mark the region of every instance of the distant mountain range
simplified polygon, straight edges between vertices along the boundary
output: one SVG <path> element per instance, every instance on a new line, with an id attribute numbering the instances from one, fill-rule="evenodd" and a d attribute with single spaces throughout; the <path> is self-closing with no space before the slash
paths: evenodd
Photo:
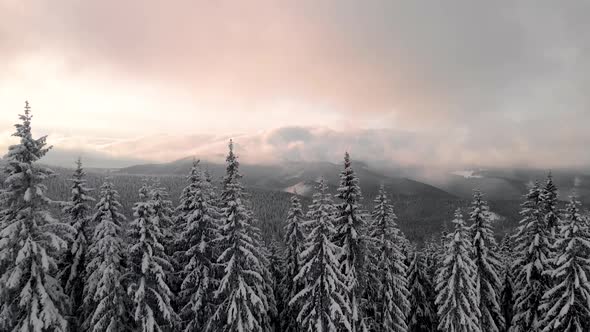
<path id="1" fill-rule="evenodd" d="M 398 176 L 401 171 L 373 170 L 365 162 L 355 161 L 353 167 L 359 178 L 361 187 L 366 196 L 372 197 L 377 191 L 381 182 L 392 195 L 423 196 L 435 198 L 455 198 L 470 199 L 475 188 L 483 191 L 489 200 L 521 200 L 534 181 L 545 181 L 548 171 L 527 169 L 506 169 L 464 170 L 449 172 L 441 172 L 428 176 L 415 175 L 413 178 Z M 342 165 L 326 162 L 286 162 L 273 165 L 259 165 L 243 164 L 241 168 L 245 185 L 271 190 L 284 191 L 308 196 L 312 194 L 314 185 L 321 176 L 332 186 L 337 186 Z M 590 204 L 590 174 L 580 171 L 556 170 L 551 173 L 559 189 L 560 199 L 567 200 L 574 190 L 584 203 Z M 169 163 L 138 165 L 119 169 L 118 173 L 129 174 L 162 175 L 188 175 L 193 160 L 188 158 Z M 221 178 L 225 172 L 224 165 L 202 161 L 203 167 L 208 168 L 214 178 Z"/>
<path id="2" fill-rule="evenodd" d="M 343 166 L 337 164 L 325 162 L 291 162 L 273 165 L 259 165 L 241 164 L 241 171 L 244 177 L 243 181 L 246 186 L 270 190 L 283 191 L 311 197 L 315 183 L 323 177 L 331 186 L 337 186 L 339 182 L 339 176 Z M 372 170 L 363 162 L 353 162 L 353 167 L 359 178 L 362 191 L 368 197 L 373 197 L 377 192 L 382 182 L 386 189 L 391 195 L 416 196 L 452 199 L 456 196 L 434 186 L 406 178 L 392 177 L 380 174 Z M 146 164 L 123 168 L 117 171 L 122 174 L 151 175 L 187 175 L 192 165 L 192 160 L 188 158 L 164 164 Z M 207 162 L 202 162 L 202 167 L 208 169 L 214 179 L 218 179 L 222 177 L 225 171 L 225 165 Z"/>

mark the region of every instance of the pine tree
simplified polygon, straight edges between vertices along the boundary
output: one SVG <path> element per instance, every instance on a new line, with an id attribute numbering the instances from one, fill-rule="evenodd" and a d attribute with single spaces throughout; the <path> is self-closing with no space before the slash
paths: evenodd
<path id="1" fill-rule="evenodd" d="M 152 192 L 151 198 L 146 201 L 145 192 L 147 188 L 143 187 L 140 191 L 140 198 L 144 201 L 137 202 L 134 207 L 134 221 L 130 224 L 129 239 L 131 243 L 129 250 L 129 270 L 125 277 L 129 285 L 127 291 L 132 298 L 133 316 L 139 330 L 146 332 L 168 330 L 172 328 L 176 315 L 171 305 L 172 293 L 169 288 L 167 279 L 168 271 L 172 270 L 169 258 L 162 243 L 165 239 L 161 223 L 163 219 L 157 214 L 155 209 L 156 203 L 163 203 L 155 201 Z"/>
<path id="2" fill-rule="evenodd" d="M 340 264 L 338 259 L 341 249 L 330 240 L 336 232 L 333 224 L 335 211 L 331 198 L 327 191 L 327 185 L 321 180 L 315 193 L 307 217 L 311 231 L 306 241 L 305 249 L 301 255 L 301 267 L 298 273 L 294 278 L 294 282 L 305 282 L 305 288 L 298 293 L 290 300 L 289 305 L 301 308 L 296 318 L 303 330 L 323 332 L 352 331 L 350 320 L 351 309 L 348 303 L 345 275 L 340 271 Z"/>
<path id="3" fill-rule="evenodd" d="M 184 277 L 181 286 L 179 295 L 182 305 L 180 312 L 184 323 L 185 331 L 204 331 L 208 328 L 207 321 L 215 312 L 216 304 L 214 297 L 214 292 L 218 285 L 218 281 L 216 277 L 216 262 L 215 242 L 219 235 L 217 220 L 218 216 L 215 208 L 212 204 L 210 193 L 210 183 L 204 177 L 203 173 L 194 163 L 194 182 L 191 181 L 191 196 L 187 196 L 185 201 L 191 200 L 190 210 L 187 209 L 187 214 L 183 217 L 186 221 L 185 228 L 181 235 L 182 243 L 186 244 L 187 250 L 177 252 L 176 256 L 182 257 L 179 261 L 186 262 L 183 273 Z"/>
<path id="4" fill-rule="evenodd" d="M 34 139 L 31 132 L 31 116 L 28 102 L 26 102 L 24 114 L 20 116 L 21 123 L 15 125 L 17 131 L 12 135 L 20 138 L 20 143 L 9 147 L 9 151 L 5 156 L 3 170 L 6 176 L 4 187 L 0 193 L 0 329 L 4 331 L 67 331 L 68 297 L 63 291 L 57 278 L 57 264 L 56 259 L 67 247 L 68 241 L 74 232 L 72 227 L 53 218 L 49 210 L 51 200 L 45 196 L 46 188 L 43 182 L 54 173 L 50 170 L 36 164 L 50 149 L 46 144 L 46 137 Z"/>
<path id="5" fill-rule="evenodd" d="M 481 312 L 480 327 L 482 331 L 497 332 L 501 331 L 504 325 L 504 321 L 501 311 L 499 299 L 502 284 L 499 275 L 502 269 L 500 257 L 496 251 L 497 244 L 493 232 L 490 217 L 489 207 L 484 200 L 481 192 L 475 191 L 472 204 L 470 218 L 471 224 L 470 231 L 473 243 L 473 258 L 476 268 L 475 278 L 476 292 L 479 299 L 479 306 Z"/>
<path id="6" fill-rule="evenodd" d="M 212 318 L 212 323 L 216 325 L 215 331 L 270 331 L 270 319 L 274 313 L 275 307 L 266 258 L 263 253 L 258 229 L 252 225 L 252 214 L 246 207 L 243 190 L 240 180 L 239 163 L 233 151 L 233 143 L 230 139 L 229 148 L 229 153 L 226 159 L 226 174 L 223 180 L 223 190 L 220 198 L 221 204 L 221 216 L 223 223 L 221 230 L 220 244 L 223 251 L 218 259 L 218 263 L 222 264 L 224 268 L 224 274 L 215 293 L 220 304 Z"/>
<path id="7" fill-rule="evenodd" d="M 76 163 L 77 167 L 73 174 L 70 200 L 62 210 L 68 216 L 70 224 L 75 230 L 74 240 L 70 244 L 61 267 L 61 277 L 65 292 L 70 297 L 74 316 L 80 317 L 83 300 L 84 281 L 86 280 L 86 261 L 88 248 L 92 236 L 89 223 L 91 210 L 90 203 L 96 201 L 89 195 L 90 189 L 86 186 L 85 173 L 82 167 L 82 163 L 79 158 Z"/>
<path id="8" fill-rule="evenodd" d="M 511 326 L 511 332 L 537 331 L 540 327 L 540 321 L 543 317 L 543 313 L 540 307 L 542 297 L 550 284 L 550 278 L 545 273 L 551 269 L 550 260 L 551 234 L 545 222 L 541 207 L 541 190 L 537 182 L 526 196 L 526 200 L 522 207 L 521 214 L 523 218 L 515 236 L 515 246 L 514 250 L 516 257 L 513 266 L 515 277 L 514 283 L 515 287 L 515 298 L 514 315 Z"/>
<path id="9" fill-rule="evenodd" d="M 433 288 L 429 278 L 426 273 L 426 267 L 423 254 L 417 252 L 412 255 L 412 259 L 408 269 L 408 281 L 410 309 L 408 313 L 407 324 L 407 332 L 427 332 L 436 331 L 437 324 L 436 321 L 436 310 L 430 294 Z"/>
<path id="10" fill-rule="evenodd" d="M 272 239 L 265 249 L 266 249 L 267 258 L 269 263 L 269 271 L 271 279 L 271 287 L 272 291 L 275 296 L 276 312 L 272 312 L 271 321 L 272 331 L 281 331 L 281 318 L 279 314 L 284 311 L 285 304 L 285 300 L 282 296 L 284 292 L 282 291 L 281 284 L 284 274 L 282 268 L 282 259 L 284 255 L 281 244 Z"/>
<path id="11" fill-rule="evenodd" d="M 436 304 L 438 308 L 439 324 L 438 329 L 443 331 L 462 332 L 477 332 L 481 331 L 478 320 L 481 315 L 478 307 L 479 301 L 476 291 L 475 278 L 476 267 L 470 256 L 470 239 L 460 209 L 456 209 L 454 222 L 455 231 L 448 235 L 446 247 L 446 256 L 438 273 L 436 289 L 437 293 Z"/>
<path id="12" fill-rule="evenodd" d="M 558 227 L 560 223 L 558 209 L 557 205 L 558 199 L 557 188 L 553 182 L 553 177 L 550 171 L 547 177 L 546 182 L 540 193 L 540 207 L 543 214 L 544 222 L 549 230 L 551 234 L 551 239 L 554 241 L 556 238 L 559 231 Z"/>
<path id="13" fill-rule="evenodd" d="M 366 328 L 364 318 L 362 298 L 362 291 L 365 287 L 366 280 L 365 269 L 365 257 L 367 250 L 367 246 L 365 236 L 366 226 L 363 214 L 359 206 L 359 202 L 362 198 L 361 190 L 358 183 L 358 179 L 353 170 L 349 154 L 345 152 L 344 163 L 344 169 L 340 175 L 340 185 L 336 197 L 340 199 L 340 203 L 336 205 L 337 211 L 335 224 L 337 228 L 337 233 L 335 237 L 335 244 L 342 248 L 341 263 L 341 269 L 346 278 L 346 282 L 348 293 L 348 297 L 352 312 L 351 321 L 353 331 L 359 331 Z"/>
<path id="14" fill-rule="evenodd" d="M 544 294 L 541 309 L 546 314 L 542 322 L 543 332 L 558 331 L 569 331 L 573 332 L 590 331 L 590 282 L 588 278 L 590 274 L 590 260 L 587 255 L 590 250 L 590 230 L 586 222 L 579 213 L 579 203 L 573 195 L 565 211 L 564 222 L 560 231 L 560 236 L 555 245 L 558 253 L 553 259 L 554 270 L 548 272 L 555 281 L 555 286 Z"/>
<path id="15" fill-rule="evenodd" d="M 397 218 L 387 197 L 382 184 L 378 195 L 375 200 L 375 205 L 372 215 L 372 222 L 370 226 L 369 237 L 373 243 L 373 252 L 370 271 L 374 279 L 373 286 L 367 288 L 376 288 L 376 292 L 371 292 L 370 299 L 373 304 L 376 330 L 386 332 L 407 330 L 406 316 L 409 312 L 410 306 L 408 299 L 409 295 L 406 276 L 407 268 L 404 263 L 405 257 L 401 250 L 403 238 L 400 233 L 396 223 Z"/>
<path id="16" fill-rule="evenodd" d="M 174 222 L 173 229 L 175 234 L 181 234 L 181 236 L 174 238 L 173 248 L 174 248 L 173 262 L 175 269 L 175 273 L 171 281 L 171 287 L 175 293 L 179 293 L 182 283 L 186 276 L 185 269 L 190 258 L 186 254 L 189 248 L 188 238 L 183 235 L 189 227 L 188 222 L 189 216 L 193 215 L 194 210 L 196 206 L 196 193 L 199 189 L 200 183 L 201 170 L 199 166 L 199 160 L 194 160 L 187 179 L 187 185 L 183 189 L 180 196 L 180 204 L 175 208 L 174 215 Z M 178 312 L 181 312 L 182 304 L 177 305 Z"/>
<path id="17" fill-rule="evenodd" d="M 122 207 L 119 201 L 119 195 L 108 177 L 100 188 L 99 200 L 96 205 L 96 212 L 92 219 L 97 222 L 88 252 L 89 259 L 86 269 L 87 281 L 84 288 L 84 322 L 82 326 L 83 330 L 96 332 L 103 331 L 124 331 L 134 328 L 133 319 L 129 302 L 123 280 L 127 267 L 125 246 L 123 242 L 123 223 L 126 219 L 119 211 Z"/>
<path id="18" fill-rule="evenodd" d="M 283 268 L 284 274 L 281 283 L 282 292 L 281 296 L 286 304 L 306 286 L 303 279 L 295 281 L 295 277 L 298 273 L 301 267 L 301 255 L 304 249 L 305 239 L 305 235 L 303 231 L 303 224 L 305 220 L 300 200 L 296 195 L 291 197 L 291 206 L 288 212 L 286 221 L 284 242 L 286 246 Z M 291 305 L 284 304 L 280 317 L 282 322 L 281 331 L 288 332 L 297 332 L 301 329 L 296 319 L 300 308 L 297 304 Z"/>
<path id="19" fill-rule="evenodd" d="M 514 274 L 512 270 L 512 266 L 514 256 L 512 247 L 512 243 L 510 234 L 506 234 L 501 241 L 500 249 L 502 266 L 502 272 L 501 276 L 502 284 L 502 289 L 500 295 L 500 303 L 502 315 L 505 323 L 502 331 L 509 331 L 513 317 L 514 299 L 514 283 L 513 285 Z"/>

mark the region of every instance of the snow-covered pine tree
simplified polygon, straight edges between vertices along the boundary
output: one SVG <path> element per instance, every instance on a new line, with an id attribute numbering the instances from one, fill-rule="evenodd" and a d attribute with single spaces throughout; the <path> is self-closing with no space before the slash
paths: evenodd
<path id="1" fill-rule="evenodd" d="M 368 261 L 373 281 L 368 289 L 376 289 L 369 296 L 373 309 L 375 330 L 384 332 L 407 331 L 406 316 L 409 312 L 410 306 L 408 299 L 409 295 L 406 274 L 407 267 L 404 262 L 405 257 L 401 249 L 403 239 L 396 223 L 397 218 L 388 199 L 383 185 L 381 185 L 378 195 L 375 200 L 375 206 L 372 213 L 372 221 L 369 228 L 369 234 L 372 244 L 373 253 Z"/>
<path id="2" fill-rule="evenodd" d="M 428 240 L 427 240 L 422 251 L 424 267 L 424 272 L 427 282 L 423 284 L 427 296 L 426 297 L 429 301 L 430 306 L 435 309 L 432 317 L 434 324 L 434 331 L 438 325 L 438 315 L 435 302 L 436 298 L 436 288 L 437 272 L 444 260 L 445 250 L 441 243 L 443 242 L 438 236 L 433 236 Z"/>
<path id="3" fill-rule="evenodd" d="M 305 287 L 305 280 L 301 279 L 296 281 L 295 277 L 298 273 L 301 267 L 301 254 L 304 250 L 305 236 L 303 229 L 303 224 L 305 220 L 300 199 L 295 194 L 291 198 L 291 205 L 287 215 L 284 242 L 286 246 L 283 267 L 284 274 L 281 283 L 281 294 L 284 304 L 283 309 L 280 315 L 281 319 L 281 331 L 288 332 L 296 332 L 300 331 L 300 327 L 297 321 L 297 316 L 300 310 L 299 304 L 288 305 L 288 302 Z"/>
<path id="4" fill-rule="evenodd" d="M 127 219 L 119 211 L 122 207 L 119 201 L 119 195 L 110 179 L 108 177 L 101 187 L 95 213 L 92 219 L 97 223 L 88 252 L 88 263 L 86 269 L 87 280 L 84 289 L 84 321 L 81 330 L 94 332 L 111 331 L 126 331 L 134 328 L 130 304 L 123 281 L 123 277 L 127 268 L 126 251 L 123 239 L 123 222 Z"/>
<path id="5" fill-rule="evenodd" d="M 175 240 L 174 235 L 175 234 L 173 217 L 174 215 L 172 200 L 169 200 L 169 195 L 167 189 L 161 186 L 158 180 L 154 180 L 149 191 L 149 197 L 150 203 L 153 209 L 154 218 L 156 219 L 155 223 L 158 225 L 163 235 L 161 243 L 164 246 L 166 255 L 171 259 L 175 252 L 174 247 Z M 167 279 L 169 286 L 174 277 L 173 271 L 169 270 Z"/>
<path id="6" fill-rule="evenodd" d="M 502 270 L 502 266 L 500 256 L 496 251 L 497 245 L 492 228 L 489 208 L 480 191 L 475 190 L 471 207 L 470 218 L 471 223 L 470 230 L 472 241 L 472 255 L 476 268 L 475 278 L 476 290 L 479 301 L 478 305 L 481 315 L 479 322 L 482 331 L 491 332 L 500 332 L 505 324 L 501 311 L 500 304 L 501 280 L 499 276 Z"/>
<path id="7" fill-rule="evenodd" d="M 184 276 L 180 289 L 179 298 L 182 305 L 180 312 L 185 331 L 206 331 L 208 327 L 207 323 L 215 311 L 216 305 L 214 294 L 219 282 L 216 277 L 216 258 L 215 242 L 219 235 L 216 210 L 212 203 L 210 195 L 210 183 L 204 178 L 204 174 L 195 163 L 194 182 L 190 183 L 192 197 L 186 197 L 185 202 L 191 200 L 190 210 L 186 210 L 187 214 L 183 217 L 186 222 L 184 230 L 181 235 L 181 242 L 187 245 L 185 251 L 175 253 L 177 257 L 181 257 L 180 261 L 185 262 L 182 275 Z"/>
<path id="8" fill-rule="evenodd" d="M 62 263 L 60 272 L 63 286 L 66 293 L 70 298 L 72 306 L 72 313 L 74 317 L 80 318 L 83 301 L 84 282 L 86 279 L 86 259 L 88 248 L 92 237 L 91 228 L 89 224 L 91 215 L 91 208 L 90 203 L 96 200 L 89 195 L 90 190 L 86 185 L 85 175 L 80 157 L 76 163 L 77 167 L 72 176 L 71 197 L 70 201 L 65 204 L 63 211 L 68 217 L 70 224 L 76 232 Z M 75 322 L 73 328 L 76 329 L 77 324 L 83 322 Z"/>
<path id="9" fill-rule="evenodd" d="M 311 231 L 307 238 L 305 248 L 301 255 L 301 267 L 298 273 L 294 278 L 294 282 L 305 282 L 305 288 L 298 293 L 290 300 L 289 305 L 300 308 L 297 318 L 302 331 L 333 332 L 340 331 L 352 331 L 350 320 L 351 309 L 348 302 L 345 276 L 340 270 L 340 263 L 338 259 L 341 249 L 331 241 L 336 231 L 334 224 L 335 209 L 326 184 L 321 180 L 315 193 L 307 215 L 308 225 Z"/>
<path id="10" fill-rule="evenodd" d="M 223 180 L 223 190 L 220 198 L 222 223 L 220 245 L 223 251 L 218 259 L 218 263 L 223 264 L 224 274 L 215 293 L 215 297 L 219 300 L 219 305 L 212 318 L 213 330 L 218 331 L 261 331 L 266 332 L 270 331 L 270 320 L 274 310 L 274 297 L 270 283 L 266 262 L 259 236 L 259 231 L 252 223 L 252 214 L 247 209 L 244 200 L 244 192 L 240 181 L 239 162 L 233 150 L 233 143 L 230 139 L 229 148 L 229 153 L 226 159 L 226 174 Z"/>
<path id="11" fill-rule="evenodd" d="M 557 188 L 553 181 L 552 173 L 549 171 L 545 184 L 541 190 L 540 197 L 540 207 L 543 215 L 544 221 L 549 230 L 551 234 L 551 240 L 554 242 L 558 236 L 559 230 L 560 219 L 557 205 L 558 201 L 558 197 Z"/>
<path id="12" fill-rule="evenodd" d="M 166 239 L 160 224 L 162 219 L 158 218 L 154 209 L 153 194 L 151 199 L 145 200 L 145 188 L 141 188 L 139 197 L 144 201 L 137 202 L 134 207 L 134 219 L 130 225 L 129 236 L 130 245 L 129 250 L 129 269 L 125 275 L 125 280 L 128 284 L 127 292 L 132 299 L 133 316 L 139 331 L 148 332 L 167 330 L 171 330 L 176 319 L 176 315 L 171 305 L 172 293 L 169 288 L 167 280 L 168 271 L 172 270 L 169 258 L 162 243 Z"/>
<path id="13" fill-rule="evenodd" d="M 502 267 L 502 271 L 501 275 L 502 285 L 500 296 L 500 303 L 502 315 L 505 323 L 502 331 L 509 331 L 513 317 L 514 301 L 514 283 L 513 285 L 514 274 L 512 270 L 512 265 L 514 256 L 512 246 L 512 238 L 510 234 L 506 234 L 501 241 L 500 248 Z"/>
<path id="14" fill-rule="evenodd" d="M 540 321 L 543 317 L 543 313 L 540 307 L 542 297 L 550 284 L 550 278 L 546 273 L 551 270 L 550 258 L 551 242 L 551 233 L 546 224 L 541 208 L 541 190 L 539 184 L 535 183 L 526 196 L 526 200 L 522 205 L 521 213 L 522 219 L 514 237 L 514 246 L 515 259 L 513 264 L 515 293 L 514 314 L 510 331 L 517 332 L 537 331 L 540 327 Z"/>
<path id="15" fill-rule="evenodd" d="M 365 265 L 366 261 L 367 247 L 365 232 L 366 232 L 366 224 L 364 215 L 360 208 L 359 203 L 362 198 L 361 190 L 359 186 L 358 179 L 353 169 L 349 154 L 346 151 L 344 159 L 344 169 L 340 175 L 340 184 L 336 197 L 341 201 L 336 206 L 337 211 L 335 225 L 337 229 L 337 233 L 334 239 L 335 244 L 342 248 L 342 253 L 340 257 L 341 269 L 346 278 L 346 282 L 348 293 L 348 299 L 351 307 L 352 313 L 350 321 L 354 332 L 361 331 L 366 328 L 364 318 L 364 305 L 362 299 L 362 292 L 365 287 L 366 281 Z"/>
<path id="16" fill-rule="evenodd" d="M 587 255 L 590 250 L 590 230 L 586 222 L 579 212 L 580 203 L 573 195 L 565 211 L 564 220 L 560 230 L 560 236 L 555 244 L 558 253 L 553 259 L 554 270 L 550 271 L 551 277 L 555 280 L 554 287 L 550 289 L 544 294 L 541 309 L 545 314 L 542 324 L 544 332 L 577 331 L 575 332 L 590 331 L 590 282 L 588 278 L 590 274 L 590 260 Z"/>
<path id="17" fill-rule="evenodd" d="M 278 242 L 272 239 L 266 248 L 266 253 L 268 261 L 269 271 L 272 291 L 275 296 L 276 312 L 273 312 L 271 319 L 272 331 L 281 331 L 281 316 L 277 313 L 284 312 L 285 300 L 282 296 L 283 292 L 281 288 L 281 283 L 284 274 L 282 268 L 282 259 L 284 255 L 282 245 Z"/>
<path id="18" fill-rule="evenodd" d="M 471 240 L 460 209 L 456 209 L 454 221 L 455 231 L 449 234 L 446 246 L 446 256 L 438 272 L 436 289 L 437 293 L 436 304 L 438 308 L 439 323 L 438 329 L 443 331 L 460 332 L 480 332 L 479 322 L 480 314 L 478 297 L 476 293 L 475 277 L 476 267 L 470 256 Z"/>
<path id="19" fill-rule="evenodd" d="M 67 319 L 69 298 L 64 292 L 57 277 L 57 257 L 67 249 L 68 242 L 75 232 L 72 227 L 53 218 L 49 210 L 52 201 L 45 196 L 46 188 L 43 182 L 54 173 L 50 170 L 37 164 L 38 160 L 46 154 L 50 148 L 46 146 L 46 137 L 34 139 L 31 132 L 31 116 L 28 102 L 26 102 L 24 114 L 19 116 L 21 123 L 15 125 L 17 131 L 12 135 L 21 139 L 18 144 L 10 146 L 8 152 L 5 156 L 3 170 L 6 176 L 4 187 L 0 193 L 0 331 L 29 331 L 33 332 L 52 331 L 68 331 Z"/>
<path id="20" fill-rule="evenodd" d="M 416 252 L 412 257 L 408 270 L 407 278 L 408 282 L 410 309 L 408 313 L 407 322 L 408 332 L 429 332 L 436 331 L 437 326 L 436 319 L 436 310 L 430 294 L 433 288 L 429 278 L 426 273 L 426 266 L 424 260 L 424 253 Z"/>
<path id="21" fill-rule="evenodd" d="M 195 207 L 195 193 L 198 189 L 201 174 L 201 170 L 199 164 L 199 160 L 193 159 L 193 163 L 187 179 L 187 185 L 183 189 L 180 196 L 180 204 L 175 208 L 174 215 L 174 222 L 173 229 L 175 234 L 182 234 L 174 239 L 174 251 L 173 262 L 175 269 L 175 274 L 170 283 L 174 293 L 179 293 L 183 281 L 186 277 L 184 267 L 187 266 L 189 258 L 186 254 L 190 245 L 186 242 L 187 238 L 181 235 L 187 231 L 188 226 L 187 221 L 190 215 L 192 215 Z M 178 305 L 177 310 L 181 312 L 182 305 Z"/>

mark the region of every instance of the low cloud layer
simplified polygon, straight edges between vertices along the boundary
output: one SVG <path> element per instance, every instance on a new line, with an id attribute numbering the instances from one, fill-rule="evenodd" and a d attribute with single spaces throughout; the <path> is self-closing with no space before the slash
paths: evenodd
<path id="1" fill-rule="evenodd" d="M 60 0 L 49 2 L 7 0 L 0 3 L 0 132 L 8 132 L 25 97 L 30 99 L 38 117 L 39 131 L 63 138 L 60 142 L 84 149 L 103 152 L 126 158 L 166 160 L 204 151 L 231 136 L 241 137 L 240 143 L 251 157 L 267 161 L 285 159 L 331 159 L 349 148 L 362 158 L 421 165 L 473 164 L 477 165 L 589 166 L 590 80 L 590 2 L 521 1 L 514 3 L 455 1 L 439 3 L 428 1 L 245 1 L 180 1 L 174 2 Z"/>

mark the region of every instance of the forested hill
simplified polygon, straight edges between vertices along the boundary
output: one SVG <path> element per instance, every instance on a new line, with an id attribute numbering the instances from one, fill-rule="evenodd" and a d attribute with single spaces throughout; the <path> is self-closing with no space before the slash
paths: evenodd
<path id="1" fill-rule="evenodd" d="M 357 163 L 360 183 L 364 195 L 363 206 L 368 212 L 372 209 L 380 180 L 384 181 L 386 190 L 390 193 L 398 219 L 399 226 L 410 240 L 420 243 L 433 236 L 437 236 L 443 229 L 448 231 L 455 207 L 468 207 L 469 200 L 459 198 L 431 186 L 412 180 L 382 176 L 364 167 L 362 163 Z M 292 184 L 304 183 L 304 189 L 309 188 L 310 192 L 296 191 L 303 199 L 304 209 L 309 202 L 309 196 L 317 178 L 321 175 L 326 178 L 331 192 L 336 193 L 339 170 L 338 165 L 327 163 L 307 164 L 308 168 L 301 171 L 301 164 L 288 171 L 275 166 L 263 166 L 243 165 L 244 180 L 254 213 L 258 220 L 264 239 L 268 241 L 281 238 L 290 198 L 293 194 L 287 190 Z M 159 180 L 162 186 L 168 190 L 173 204 L 177 206 L 182 189 L 186 184 L 186 175 L 189 171 L 188 166 L 192 161 L 185 160 L 167 164 L 140 165 L 108 172 L 98 169 L 88 171 L 88 183 L 91 188 L 99 188 L 107 173 L 113 178 L 120 195 L 125 214 L 131 219 L 133 205 L 137 200 L 137 193 L 145 177 Z M 518 221 L 519 201 L 490 200 L 491 209 L 498 216 L 495 227 L 498 236 L 510 231 Z M 53 167 L 58 176 L 51 179 L 49 185 L 49 197 L 58 200 L 67 200 L 70 194 L 69 181 L 72 169 Z M 205 163 L 217 185 L 223 173 L 223 165 Z"/>
<path id="2" fill-rule="evenodd" d="M 275 165 L 263 165 L 241 164 L 241 171 L 244 176 L 243 180 L 245 185 L 269 190 L 288 191 L 293 188 L 299 187 L 304 189 L 310 184 L 316 182 L 321 176 L 331 185 L 337 185 L 342 165 L 326 162 L 286 162 Z M 417 196 L 450 199 L 456 198 L 455 196 L 431 185 L 405 178 L 391 177 L 380 174 L 372 170 L 363 162 L 353 162 L 353 167 L 359 176 L 361 188 L 366 195 L 371 196 L 375 195 L 382 182 L 391 195 Z M 116 173 L 123 174 L 146 175 L 187 175 L 192 164 L 192 158 L 185 158 L 171 163 L 138 165 L 120 169 Z M 200 163 L 209 171 L 214 179 L 218 179 L 222 177 L 225 171 L 225 165 L 202 161 Z M 297 193 L 307 196 L 311 193 L 307 190 Z"/>

